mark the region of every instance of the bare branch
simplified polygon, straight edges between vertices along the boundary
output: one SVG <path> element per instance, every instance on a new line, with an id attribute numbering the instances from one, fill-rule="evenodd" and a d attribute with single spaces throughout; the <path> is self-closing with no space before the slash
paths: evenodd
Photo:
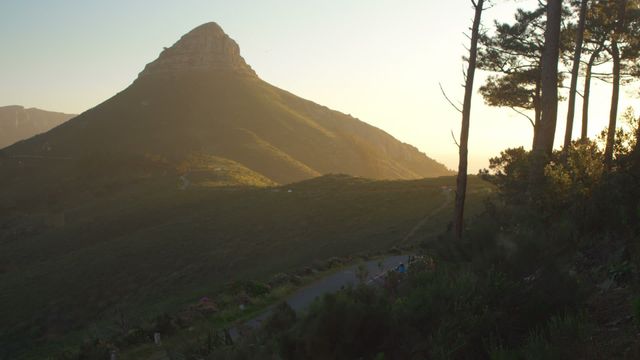
<path id="1" fill-rule="evenodd" d="M 447 95 L 443 88 L 441 83 L 439 83 L 439 86 L 442 93 L 444 97 L 451 106 L 456 110 L 461 113 L 462 113 L 462 110 L 457 106 L 453 103 Z"/>
<path id="2" fill-rule="evenodd" d="M 535 128 L 535 124 L 533 119 L 530 116 L 514 107 L 510 107 L 512 110 L 528 119 L 531 125 Z"/>
<path id="3" fill-rule="evenodd" d="M 455 137 L 453 130 L 451 130 L 451 135 L 454 142 L 459 149 L 460 145 Z"/>

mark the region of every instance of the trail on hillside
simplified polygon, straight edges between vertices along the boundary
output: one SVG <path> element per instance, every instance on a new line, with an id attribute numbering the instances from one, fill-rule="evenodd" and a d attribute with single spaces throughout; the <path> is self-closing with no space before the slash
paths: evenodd
<path id="1" fill-rule="evenodd" d="M 442 204 L 428 214 L 416 224 L 404 238 L 400 241 L 399 245 L 403 245 L 407 243 L 427 222 L 429 220 L 434 216 L 442 211 L 452 202 L 453 198 L 453 190 L 443 190 L 443 194 L 445 195 L 445 199 Z"/>

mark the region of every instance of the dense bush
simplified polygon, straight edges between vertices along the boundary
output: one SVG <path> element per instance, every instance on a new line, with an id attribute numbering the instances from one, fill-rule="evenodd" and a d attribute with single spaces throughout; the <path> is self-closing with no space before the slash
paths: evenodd
<path id="1" fill-rule="evenodd" d="M 285 359 L 364 359 L 385 358 L 394 359 L 417 358 L 442 359 L 467 359 L 488 358 L 495 350 L 496 342 L 515 349 L 524 348 L 531 337 L 531 329 L 542 329 L 549 319 L 560 316 L 577 305 L 581 299 L 576 281 L 558 269 L 550 266 L 542 269 L 535 276 L 525 279 L 491 269 L 479 272 L 467 264 L 442 263 L 435 267 L 416 267 L 402 277 L 398 291 L 361 285 L 325 296 L 312 307 L 306 316 L 297 321 L 295 315 L 287 306 L 281 305 L 266 322 L 259 339 L 254 339 L 226 353 L 227 358 L 253 358 L 279 356 Z"/>
<path id="2" fill-rule="evenodd" d="M 633 310 L 633 315 L 635 322 L 638 327 L 640 327 L 640 295 L 633 300 L 632 306 Z"/>
<path id="3" fill-rule="evenodd" d="M 544 325 L 539 328 L 532 330 L 522 345 L 517 348 L 508 348 L 500 344 L 495 344 L 490 352 L 490 359 L 495 360 L 509 360 L 514 359 L 538 360 L 542 359 L 549 360 L 558 360 L 578 358 L 583 351 L 580 347 L 581 342 L 587 338 L 588 328 L 589 325 L 584 316 L 580 315 L 563 315 L 550 318 Z"/>

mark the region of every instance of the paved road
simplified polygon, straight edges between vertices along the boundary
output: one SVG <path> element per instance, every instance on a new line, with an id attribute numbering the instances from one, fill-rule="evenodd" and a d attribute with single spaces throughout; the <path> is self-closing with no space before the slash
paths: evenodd
<path id="1" fill-rule="evenodd" d="M 347 268 L 316 281 L 296 291 L 285 299 L 285 300 L 294 311 L 300 313 L 308 308 L 315 299 L 325 294 L 336 292 L 343 287 L 357 284 L 358 280 L 356 274 L 359 264 Z M 401 263 L 407 264 L 408 260 L 408 255 L 401 255 L 397 256 L 391 256 L 381 260 L 374 260 L 363 263 L 366 268 L 369 275 L 367 281 L 370 282 L 374 281 L 376 277 L 394 268 Z M 254 329 L 259 327 L 261 323 L 270 315 L 273 308 L 273 306 L 264 311 L 262 314 L 246 322 L 244 325 Z M 237 339 L 239 335 L 237 326 L 230 329 L 230 334 L 233 340 Z M 382 269 L 380 269 L 379 263 L 382 263 Z"/>

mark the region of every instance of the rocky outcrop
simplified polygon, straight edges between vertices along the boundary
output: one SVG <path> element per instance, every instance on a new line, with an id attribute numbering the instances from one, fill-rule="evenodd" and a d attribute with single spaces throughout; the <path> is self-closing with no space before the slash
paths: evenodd
<path id="1" fill-rule="evenodd" d="M 240 55 L 240 50 L 238 44 L 226 34 L 220 26 L 214 22 L 210 22 L 197 27 L 185 35 L 171 47 L 164 50 L 156 60 L 146 65 L 145 69 L 140 73 L 139 77 L 162 75 L 176 75 L 186 72 L 230 72 L 250 76 L 257 76 L 253 70 Z"/>

